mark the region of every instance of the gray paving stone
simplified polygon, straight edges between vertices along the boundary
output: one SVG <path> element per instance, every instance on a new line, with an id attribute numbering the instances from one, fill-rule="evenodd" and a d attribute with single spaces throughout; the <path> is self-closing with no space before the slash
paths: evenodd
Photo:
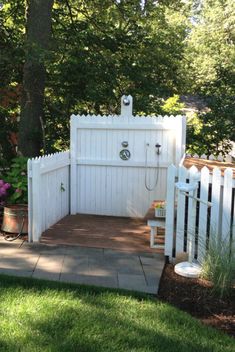
<path id="1" fill-rule="evenodd" d="M 116 271 L 111 268 L 99 267 L 94 268 L 96 267 L 92 268 L 89 268 L 89 275 L 96 276 L 114 276 L 116 275 L 117 277 L 117 271 Z"/>
<path id="2" fill-rule="evenodd" d="M 16 254 L 2 257 L 0 260 L 0 268 L 3 269 L 11 269 L 28 271 L 32 270 L 35 268 L 38 258 L 38 256 L 28 256 L 19 255 L 18 253 Z"/>
<path id="3" fill-rule="evenodd" d="M 122 266 L 124 267 L 119 267 L 117 270 L 119 274 L 136 275 L 142 275 L 143 273 L 143 271 L 141 267 L 142 266 L 136 267 Z"/>
<path id="4" fill-rule="evenodd" d="M 97 269 L 97 268 L 112 272 L 113 271 L 122 273 L 139 274 L 139 275 L 143 273 L 142 267 L 141 265 L 138 257 L 128 258 L 118 257 L 108 258 L 104 256 L 104 257 L 97 258 L 89 257 L 89 265 L 90 271 L 93 271 Z"/>
<path id="5" fill-rule="evenodd" d="M 145 277 L 147 284 L 147 286 L 158 286 L 159 284 L 160 278 L 156 275 L 146 275 Z"/>
<path id="6" fill-rule="evenodd" d="M 158 285 L 155 285 L 151 286 L 147 286 L 147 287 L 146 291 L 141 291 L 144 292 L 151 294 L 155 294 L 155 296 L 158 292 Z"/>
<path id="7" fill-rule="evenodd" d="M 146 275 L 155 275 L 159 277 L 161 276 L 164 266 L 155 266 L 143 265 L 142 267 L 145 274 Z"/>
<path id="8" fill-rule="evenodd" d="M 154 253 L 143 253 L 139 254 L 130 252 L 118 251 L 110 249 L 94 248 L 89 247 L 47 245 L 43 244 L 17 243 L 2 243 L 0 240 L 0 273 L 6 273 L 7 275 L 30 276 L 50 280 L 58 280 L 98 286 L 121 288 L 156 294 L 164 263 L 164 256 Z"/>
<path id="9" fill-rule="evenodd" d="M 117 276 L 106 276 L 86 275 L 81 275 L 65 274 L 61 274 L 61 276 L 60 280 L 66 282 L 74 282 L 87 285 L 101 286 L 104 287 L 117 288 L 118 286 L 117 280 Z"/>
<path id="10" fill-rule="evenodd" d="M 32 277 L 35 278 L 44 279 L 46 280 L 59 281 L 60 275 L 60 273 L 53 272 L 49 272 L 38 269 L 37 269 L 33 272 Z"/>
<path id="11" fill-rule="evenodd" d="M 46 255 L 66 255 L 67 251 L 68 250 L 64 247 L 58 247 L 56 248 L 56 247 L 54 248 L 49 250 L 47 249 L 43 249 L 39 251 L 41 253 L 39 254 Z"/>
<path id="12" fill-rule="evenodd" d="M 15 247 L 0 247 L 0 258 L 8 256 L 13 256 L 17 254 L 17 252 L 18 254 L 20 249 Z"/>
<path id="13" fill-rule="evenodd" d="M 32 243 L 28 242 L 24 242 L 21 247 L 21 248 L 29 251 L 38 253 L 43 252 L 64 251 L 66 250 L 66 247 L 62 246 L 54 245 L 48 245 L 36 242 Z"/>
<path id="14" fill-rule="evenodd" d="M 26 270 L 10 269 L 3 269 L 1 268 L 0 270 L 0 274 L 8 275 L 12 276 L 27 277 L 31 277 L 33 272 L 32 270 Z"/>
<path id="15" fill-rule="evenodd" d="M 62 269 L 62 267 L 64 260 L 64 255 L 41 255 L 37 263 L 36 270 L 41 270 L 45 272 L 51 272 L 60 273 Z"/>
<path id="16" fill-rule="evenodd" d="M 129 258 L 138 257 L 138 253 L 134 252 L 120 251 L 109 249 L 104 249 L 104 256 L 110 259 L 111 258 Z"/>
<path id="17" fill-rule="evenodd" d="M 143 291 L 144 287 L 147 291 L 147 286 L 146 281 L 144 275 L 123 274 L 118 273 L 118 284 L 119 288 L 121 288 L 133 290 Z"/>
<path id="18" fill-rule="evenodd" d="M 160 266 L 160 267 L 164 266 L 164 260 L 163 258 L 149 257 L 140 256 L 141 263 L 144 265 L 147 265 L 155 267 L 156 266 Z"/>
<path id="19" fill-rule="evenodd" d="M 6 241 L 3 236 L 0 236 L 0 246 L 3 247 L 1 246 L 8 247 L 14 247 L 19 248 L 25 241 L 21 239 L 18 239 L 14 241 Z"/>
<path id="20" fill-rule="evenodd" d="M 70 247 L 70 246 L 66 248 L 66 255 L 89 255 L 94 256 L 103 255 L 103 248 L 84 247 L 75 246 L 73 247 Z"/>
<path id="21" fill-rule="evenodd" d="M 111 258 L 107 260 L 106 258 L 106 260 L 109 264 L 115 267 L 122 267 L 126 266 L 131 267 L 136 267 L 141 266 L 141 264 L 138 256 L 136 256 L 134 257 L 127 258 L 123 257 L 117 257 Z"/>
<path id="22" fill-rule="evenodd" d="M 64 260 L 61 272 L 64 273 L 70 273 L 77 274 L 88 273 L 89 269 L 88 262 L 88 257 L 87 255 L 79 256 L 72 256 L 66 255 L 64 259 Z"/>

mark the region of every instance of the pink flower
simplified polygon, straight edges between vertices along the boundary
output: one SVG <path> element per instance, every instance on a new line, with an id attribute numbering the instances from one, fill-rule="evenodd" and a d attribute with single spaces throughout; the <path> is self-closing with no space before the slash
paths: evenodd
<path id="1" fill-rule="evenodd" d="M 22 190 L 17 188 L 15 191 L 17 193 L 22 193 Z"/>
<path id="2" fill-rule="evenodd" d="M 0 186 L 1 188 L 4 184 L 4 181 L 2 180 L 0 180 Z"/>
<path id="3" fill-rule="evenodd" d="M 10 188 L 12 186 L 8 183 L 5 183 L 3 186 L 4 189 L 6 190 Z"/>
<path id="4" fill-rule="evenodd" d="M 0 196 L 5 196 L 6 194 L 6 188 L 5 190 L 2 186 L 0 189 Z"/>

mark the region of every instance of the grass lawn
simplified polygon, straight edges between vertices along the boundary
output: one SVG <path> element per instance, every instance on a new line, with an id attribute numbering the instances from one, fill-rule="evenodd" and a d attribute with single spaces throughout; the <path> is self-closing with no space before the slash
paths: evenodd
<path id="1" fill-rule="evenodd" d="M 156 352 L 213 352 L 224 351 L 231 352 L 235 351 L 235 340 L 211 328 L 204 326 L 198 321 L 192 318 L 187 314 L 176 309 L 166 304 L 144 295 L 134 294 L 118 291 L 28 279 L 0 276 L 0 351 L 63 351 L 87 352 L 91 351 L 126 352 L 132 351 L 145 352 L 151 351 Z"/>

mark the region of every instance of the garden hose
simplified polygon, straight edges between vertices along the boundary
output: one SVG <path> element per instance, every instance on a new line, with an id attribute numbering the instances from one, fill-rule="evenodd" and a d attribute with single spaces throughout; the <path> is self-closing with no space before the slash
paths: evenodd
<path id="1" fill-rule="evenodd" d="M 155 182 L 152 188 L 151 186 L 147 184 L 147 179 L 148 165 L 147 167 L 148 161 L 147 162 L 148 156 L 148 145 L 146 145 L 146 149 L 145 162 L 145 188 L 149 191 L 153 191 L 156 187 L 158 183 L 159 175 L 159 156 L 157 159 L 157 164 L 155 170 Z"/>
<path id="2" fill-rule="evenodd" d="M 5 240 L 9 242 L 15 241 L 17 239 L 22 235 L 23 228 L 24 226 L 25 219 L 23 216 L 22 222 L 19 233 L 15 236 L 13 237 L 12 237 L 9 235 L 5 235 L 3 234 Z"/>

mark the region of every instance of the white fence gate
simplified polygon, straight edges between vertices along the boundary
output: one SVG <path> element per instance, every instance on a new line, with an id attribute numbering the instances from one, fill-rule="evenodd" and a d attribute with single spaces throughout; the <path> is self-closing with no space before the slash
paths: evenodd
<path id="1" fill-rule="evenodd" d="M 233 177 L 233 169 L 227 168 L 222 176 L 220 169 L 214 167 L 212 175 L 206 166 L 200 171 L 193 165 L 189 170 L 182 166 L 178 168 L 172 165 L 168 168 L 167 185 L 167 199 L 166 222 L 165 255 L 171 258 L 179 253 L 192 251 L 193 255 L 197 257 L 200 262 L 204 257 L 208 241 L 213 238 L 226 241 L 230 244 L 234 245 L 235 237 L 235 181 Z M 185 194 L 176 189 L 175 182 L 198 182 L 199 186 L 197 196 L 202 202 L 196 202 L 191 198 L 186 199 Z M 188 194 L 193 197 L 193 190 Z M 212 207 L 208 206 L 208 202 L 212 203 Z M 175 208 L 177 209 L 176 215 Z"/>
<path id="2" fill-rule="evenodd" d="M 148 116 L 132 116 L 132 96 L 122 97 L 121 110 L 121 116 L 71 116 L 71 213 L 122 216 L 143 217 L 154 199 L 165 199 L 166 193 L 166 187 L 167 167 L 172 163 L 179 164 L 185 150 L 185 139 L 186 125 L 185 118 L 181 116 L 174 117 Z M 151 193 L 146 189 L 145 182 L 150 189 L 158 178 L 158 185 Z M 159 156 L 155 147 L 157 143 L 161 145 Z"/>
<path id="3" fill-rule="evenodd" d="M 28 162 L 28 203 L 29 221 L 28 238 L 29 242 L 34 241 L 39 241 L 42 232 L 47 229 L 69 213 L 70 211 L 70 184 L 69 186 L 70 178 L 70 153 L 68 151 L 27 160 Z"/>

